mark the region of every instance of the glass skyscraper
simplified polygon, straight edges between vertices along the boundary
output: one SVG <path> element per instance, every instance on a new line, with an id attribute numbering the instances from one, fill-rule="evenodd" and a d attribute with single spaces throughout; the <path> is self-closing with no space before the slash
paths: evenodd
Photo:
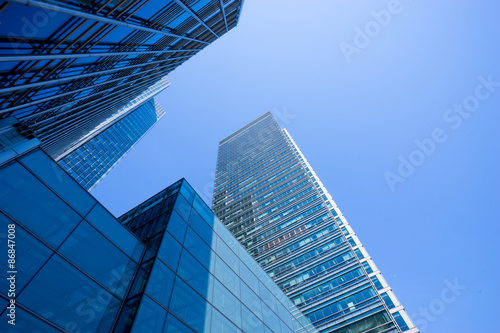
<path id="1" fill-rule="evenodd" d="M 287 131 L 280 128 L 270 113 L 266 113 L 220 142 L 218 154 L 212 210 L 267 273 L 320 332 L 352 333 L 371 332 L 418 332 L 409 317 L 347 221 Z"/>
<path id="2" fill-rule="evenodd" d="M 117 220 L 40 148 L 37 138 L 23 138 L 15 132 L 0 132 L 0 210 L 1 244 L 6 254 L 4 275 L 0 281 L 0 331 L 5 333 L 24 332 L 66 332 L 79 333 L 108 332 L 157 333 L 202 332 L 222 333 L 227 332 L 269 332 L 282 333 L 318 332 L 244 249 L 185 180 L 180 180 L 131 210 Z"/>
<path id="3" fill-rule="evenodd" d="M 237 25 L 240 16 L 243 0 L 175 0 L 159 1 L 137 0 L 10 0 L 0 3 L 0 118 L 15 117 L 23 124 L 22 130 L 29 135 L 35 134 L 42 141 L 42 147 L 53 157 L 61 152 L 51 150 L 62 143 L 69 145 L 84 134 L 90 131 L 149 87 Z"/>
<path id="4" fill-rule="evenodd" d="M 88 138 L 84 143 L 60 160 L 59 164 L 79 183 L 87 190 L 92 190 L 99 182 L 135 145 L 166 113 L 156 100 L 152 98 L 136 108 L 128 115 L 107 127 L 94 136 Z"/>

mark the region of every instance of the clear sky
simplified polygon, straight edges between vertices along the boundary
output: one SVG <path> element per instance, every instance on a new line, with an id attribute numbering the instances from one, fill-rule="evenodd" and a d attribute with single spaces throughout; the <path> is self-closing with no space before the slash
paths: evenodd
<path id="1" fill-rule="evenodd" d="M 278 121 L 288 130 L 331 194 L 416 324 L 425 333 L 498 332 L 496 320 L 500 315 L 500 256 L 500 156 L 499 152 L 500 134 L 500 1 L 337 1 L 254 0 L 245 2 L 239 26 L 205 49 L 170 75 L 171 86 L 158 99 L 167 114 L 100 184 L 92 193 L 117 216 L 184 176 L 206 200 L 210 203 L 218 142 L 222 139 L 267 111 L 287 116 Z"/>

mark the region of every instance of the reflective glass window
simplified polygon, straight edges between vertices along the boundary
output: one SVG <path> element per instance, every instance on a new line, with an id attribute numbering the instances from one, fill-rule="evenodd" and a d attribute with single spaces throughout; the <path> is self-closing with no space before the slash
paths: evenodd
<path id="1" fill-rule="evenodd" d="M 158 256 L 171 268 L 175 271 L 177 268 L 182 248 L 182 246 L 177 242 L 173 236 L 166 232 L 163 236 L 160 247 L 158 252 Z"/>
<path id="2" fill-rule="evenodd" d="M 202 218 L 196 211 L 192 211 L 189 222 L 189 224 L 198 234 L 199 235 L 206 241 L 208 245 L 212 246 L 213 239 L 215 235 L 214 231 L 213 230 Z"/>
<path id="3" fill-rule="evenodd" d="M 167 317 L 167 318 L 163 332 L 164 333 L 192 333 L 195 331 L 193 331 L 176 318 L 172 315 L 170 313 Z"/>
<path id="4" fill-rule="evenodd" d="M 181 187 L 180 192 L 187 200 L 190 203 L 192 203 L 195 195 L 195 192 L 191 186 L 184 180 L 182 183 Z"/>
<path id="5" fill-rule="evenodd" d="M 234 294 L 238 297 L 240 296 L 240 280 L 238 276 L 230 269 L 228 265 L 226 265 L 217 255 L 215 266 L 215 276 Z"/>
<path id="6" fill-rule="evenodd" d="M 273 294 L 261 283 L 259 283 L 259 288 L 260 296 L 265 303 L 275 312 L 277 312 L 277 307 L 276 300 Z"/>
<path id="7" fill-rule="evenodd" d="M 182 253 L 180 263 L 177 272 L 177 274 L 181 277 L 193 288 L 197 291 L 205 298 L 210 301 L 212 300 L 213 286 L 213 277 L 208 270 L 203 267 L 188 251 L 184 250 Z"/>
<path id="8" fill-rule="evenodd" d="M 171 215 L 168 222 L 167 229 L 178 241 L 182 243 L 184 240 L 184 236 L 186 232 L 187 224 L 175 211 L 172 211 Z"/>
<path id="9" fill-rule="evenodd" d="M 191 206 L 187 201 L 182 195 L 177 195 L 177 197 L 174 206 L 175 211 L 186 221 L 188 221 L 191 210 Z"/>
<path id="10" fill-rule="evenodd" d="M 239 300 L 227 289 L 218 281 L 216 279 L 214 282 L 214 290 L 213 305 L 226 316 L 234 323 L 241 328 L 241 304 Z"/>
<path id="11" fill-rule="evenodd" d="M 258 317 L 246 307 L 242 305 L 242 330 L 245 332 L 253 333 L 264 332 L 264 325 Z"/>
<path id="12" fill-rule="evenodd" d="M 210 326 L 211 307 L 209 303 L 185 283 L 181 279 L 177 278 L 175 282 L 173 293 L 171 299 L 169 310 L 195 330 L 199 332 L 208 331 Z"/>
<path id="13" fill-rule="evenodd" d="M 123 297 L 134 275 L 136 264 L 107 239 L 85 221 L 83 221 L 73 232 L 60 247 L 59 252 L 93 277 L 103 285 L 120 297 Z"/>
<path id="14" fill-rule="evenodd" d="M 273 332 L 280 332 L 280 321 L 278 317 L 266 304 L 262 304 L 263 308 L 263 320 L 266 325 L 270 327 Z"/>
<path id="15" fill-rule="evenodd" d="M 247 285 L 243 284 L 241 286 L 241 299 L 244 304 L 259 318 L 262 319 L 262 301 Z"/>
<path id="16" fill-rule="evenodd" d="M 221 238 L 217 237 L 216 236 L 217 241 L 216 252 L 234 272 L 239 272 L 239 259 L 236 255 L 228 246 L 225 242 L 223 242 Z"/>
<path id="17" fill-rule="evenodd" d="M 61 327 L 70 331 L 77 328 L 86 331 L 94 332 L 98 330 L 109 331 L 118 312 L 120 303 L 118 300 L 56 254 L 49 261 L 20 294 L 17 298 L 19 302 Z"/>
<path id="18" fill-rule="evenodd" d="M 153 333 L 162 332 L 167 312 L 159 305 L 147 296 L 145 294 L 142 299 L 136 316 L 134 322 L 131 332 L 136 333 Z"/>
<path id="19" fill-rule="evenodd" d="M 204 202 L 199 196 L 199 195 L 195 193 L 194 201 L 193 202 L 193 206 L 196 210 L 211 227 L 215 226 L 214 225 L 214 221 L 215 217 L 212 211 L 211 210 Z"/>
<path id="20" fill-rule="evenodd" d="M 99 204 L 97 204 L 86 217 L 89 222 L 111 240 L 127 254 L 137 261 L 139 260 L 144 249 L 144 245 L 125 227 L 118 222 L 114 217 Z"/>
<path id="21" fill-rule="evenodd" d="M 169 302 L 175 278 L 175 273 L 161 262 L 158 258 L 155 262 L 149 278 L 147 283 L 146 292 L 155 299 L 167 308 Z"/>
<path id="22" fill-rule="evenodd" d="M 211 332 L 230 333 L 241 332 L 234 324 L 225 317 L 218 311 L 215 309 L 213 309 L 212 314 Z"/>
<path id="23" fill-rule="evenodd" d="M 44 333 L 61 332 L 48 324 L 44 322 L 33 316 L 27 312 L 16 306 L 15 319 L 15 325 L 8 324 L 9 317 L 7 317 L 5 312 L 1 315 L 0 326 L 0 332 L 5 333 L 17 333 L 21 332 L 40 333 Z"/>
<path id="24" fill-rule="evenodd" d="M 15 234 L 14 245 L 16 260 L 16 268 L 17 272 L 16 277 L 16 289 L 21 290 L 46 261 L 52 253 L 52 251 L 23 229 L 18 225 L 15 226 Z M 8 225 L 15 223 L 0 212 L 0 225 L 2 232 L 0 233 L 0 237 L 3 249 L 7 249 L 7 235 Z M 5 293 L 9 288 L 9 282 L 6 278 L 2 278 L 0 281 L 1 292 Z"/>
<path id="25" fill-rule="evenodd" d="M 209 270 L 213 269 L 214 265 L 215 255 L 212 251 L 210 247 L 204 243 L 200 237 L 189 227 L 188 228 L 185 240 L 183 245 L 197 260 Z"/>
<path id="26" fill-rule="evenodd" d="M 79 215 L 23 167 L 19 163 L 15 163 L 2 168 L 0 171 L 0 207 L 6 212 L 52 246 L 57 247 L 71 231 L 81 219 Z M 44 220 L 44 224 L 39 222 Z"/>
<path id="27" fill-rule="evenodd" d="M 58 194 L 76 210 L 83 215 L 87 214 L 96 202 L 94 198 L 86 191 L 58 165 L 53 160 L 40 150 L 38 150 L 21 158 L 21 162 L 34 173 L 54 191 Z"/>
<path id="28" fill-rule="evenodd" d="M 257 291 L 259 287 L 259 281 L 257 277 L 246 267 L 246 265 L 241 264 L 240 267 L 240 278 L 252 289 Z"/>

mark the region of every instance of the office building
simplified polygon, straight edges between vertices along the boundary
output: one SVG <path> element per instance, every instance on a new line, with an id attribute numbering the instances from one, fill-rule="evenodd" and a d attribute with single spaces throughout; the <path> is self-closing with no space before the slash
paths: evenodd
<path id="1" fill-rule="evenodd" d="M 105 127 L 101 132 L 98 128 L 92 136 L 86 137 L 86 141 L 70 152 L 63 158 L 59 160 L 59 164 L 79 183 L 87 190 L 91 191 L 111 170 L 166 113 L 154 98 L 149 100 L 137 107 L 128 115 L 116 121 L 116 123 Z"/>
<path id="2" fill-rule="evenodd" d="M 418 332 L 378 269 L 349 224 L 287 131 L 280 128 L 269 112 L 222 140 L 219 145 L 212 210 L 275 282 L 320 332 L 352 333 L 374 332 Z"/>
<path id="3" fill-rule="evenodd" d="M 152 85 L 237 25 L 244 0 L 172 0 L 168 1 L 126 0 L 91 1 L 83 0 L 8 0 L 0 4 L 0 114 L 1 118 L 16 117 L 22 124 L 26 135 L 36 135 L 49 155 L 54 157 L 62 152 L 61 146 L 68 146 L 93 129 Z"/>
<path id="4" fill-rule="evenodd" d="M 241 246 L 184 179 L 177 182 L 136 207 L 117 220 L 40 148 L 40 140 L 30 137 L 22 137 L 13 126 L 16 120 L 1 119 L 0 146 L 0 227 L 4 230 L 2 244 L 13 242 L 7 274 L 9 278 L 0 280 L 0 331 L 5 333 L 22 332 L 168 332 L 318 332 Z"/>

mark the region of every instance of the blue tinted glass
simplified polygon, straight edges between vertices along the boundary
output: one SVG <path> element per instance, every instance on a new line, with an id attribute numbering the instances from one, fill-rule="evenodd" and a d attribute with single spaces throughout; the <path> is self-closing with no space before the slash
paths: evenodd
<path id="1" fill-rule="evenodd" d="M 190 203 L 192 203 L 194 198 L 195 193 L 192 187 L 184 180 L 181 187 L 180 192 L 187 200 Z"/>
<path id="2" fill-rule="evenodd" d="M 188 227 L 185 240 L 183 245 L 197 260 L 209 270 L 213 269 L 214 265 L 215 256 L 212 251 L 192 229 Z"/>
<path id="3" fill-rule="evenodd" d="M 214 282 L 214 292 L 213 305 L 234 323 L 241 328 L 241 304 L 239 300 L 227 289 L 218 281 L 216 279 Z"/>
<path id="4" fill-rule="evenodd" d="M 218 237 L 216 237 L 217 241 L 216 252 L 225 262 L 228 266 L 230 266 L 233 271 L 238 272 L 239 272 L 239 263 L 240 261 L 236 254 Z"/>
<path id="5" fill-rule="evenodd" d="M 80 216 L 67 205 L 18 163 L 15 163 L 5 167 L 0 170 L 0 207 L 6 212 L 52 246 L 57 247 L 76 225 L 81 220 Z"/>
<path id="6" fill-rule="evenodd" d="M 18 225 L 15 226 L 15 235 L 14 244 L 16 260 L 16 289 L 21 290 L 45 262 L 52 253 L 52 251 L 32 236 Z M 5 237 L 2 241 L 2 248 L 7 249 L 7 235 L 8 225 L 14 223 L 0 212 L 0 225 L 2 232 L 0 234 L 0 238 Z M 6 292 L 8 289 L 9 281 L 3 277 L 0 281 L 0 287 L 2 292 Z"/>
<path id="7" fill-rule="evenodd" d="M 194 332 L 173 316 L 174 315 L 168 314 L 167 318 L 163 332 L 164 333 L 190 333 Z"/>
<path id="8" fill-rule="evenodd" d="M 214 238 L 215 234 L 213 230 L 201 217 L 196 211 L 192 211 L 189 222 L 189 224 L 198 234 L 199 235 L 211 246 L 213 241 L 213 236 Z"/>
<path id="9" fill-rule="evenodd" d="M 293 333 L 293 330 L 292 330 L 281 320 L 280 319 L 281 333 Z"/>
<path id="10" fill-rule="evenodd" d="M 123 297 L 134 275 L 136 264 L 115 246 L 85 221 L 83 221 L 60 247 L 59 252 L 93 277 L 102 284 L 120 297 Z"/>
<path id="11" fill-rule="evenodd" d="M 134 320 L 134 323 L 131 332 L 136 333 L 151 333 L 162 332 L 167 312 L 160 306 L 155 302 L 145 295 L 144 295 L 141 301 L 139 309 L 137 314 Z"/>
<path id="12" fill-rule="evenodd" d="M 211 312 L 211 306 L 203 298 L 180 279 L 177 277 L 174 287 L 169 309 L 171 311 L 178 317 L 185 322 L 196 331 L 201 332 L 208 331 L 209 327 Z"/>
<path id="13" fill-rule="evenodd" d="M 259 281 L 257 278 L 245 265 L 241 264 L 240 267 L 240 278 L 252 289 L 258 291 L 259 285 Z"/>
<path id="14" fill-rule="evenodd" d="M 175 211 L 172 211 L 171 215 L 168 222 L 167 229 L 178 241 L 182 243 L 184 240 L 184 236 L 186 232 L 187 224 Z"/>
<path id="15" fill-rule="evenodd" d="M 171 268 L 175 271 L 177 267 L 179 260 L 182 247 L 169 233 L 164 233 L 162 241 L 158 252 L 158 256 Z"/>
<path id="16" fill-rule="evenodd" d="M 405 321 L 402 316 L 401 316 L 399 312 L 397 312 L 393 314 L 393 316 L 397 323 L 400 328 L 404 331 L 409 329 Z"/>
<path id="17" fill-rule="evenodd" d="M 259 283 L 259 286 L 260 296 L 265 303 L 275 312 L 277 312 L 277 309 L 276 300 L 273 294 L 261 283 Z"/>
<path id="18" fill-rule="evenodd" d="M 390 297 L 387 293 L 382 293 L 381 296 L 384 302 L 389 309 L 391 309 L 395 307 L 393 302 L 392 301 Z"/>
<path id="19" fill-rule="evenodd" d="M 373 276 L 371 279 L 375 286 L 377 290 L 379 290 L 383 289 L 383 286 L 382 285 L 376 276 Z"/>
<path id="20" fill-rule="evenodd" d="M 273 332 L 280 332 L 280 321 L 277 315 L 272 311 L 270 309 L 266 304 L 262 304 L 263 308 L 263 320 L 266 325 L 270 327 Z"/>
<path id="21" fill-rule="evenodd" d="M 196 210 L 211 227 L 215 226 L 214 225 L 214 221 L 215 217 L 212 211 L 211 210 L 203 201 L 199 196 L 199 195 L 195 193 L 195 197 L 194 199 L 193 206 Z"/>
<path id="22" fill-rule="evenodd" d="M 2 314 L 0 322 L 0 332 L 5 333 L 17 333 L 21 332 L 40 333 L 44 333 L 61 332 L 55 329 L 51 326 L 31 315 L 25 311 L 18 307 L 16 307 L 15 318 L 15 326 L 8 323 L 9 317 L 7 317 L 6 313 Z"/>
<path id="23" fill-rule="evenodd" d="M 222 240 L 236 253 L 238 253 L 239 249 L 237 248 L 241 247 L 241 246 L 231 233 L 225 226 L 221 226 L 217 231 Z"/>
<path id="24" fill-rule="evenodd" d="M 119 301 L 56 254 L 49 261 L 20 294 L 17 299 L 35 312 L 69 331 L 79 328 L 83 331 L 94 332 L 98 330 L 109 331 L 119 310 Z"/>
<path id="25" fill-rule="evenodd" d="M 264 331 L 264 324 L 260 321 L 258 317 L 254 315 L 251 311 L 244 306 L 242 306 L 242 330 L 245 332 L 255 332 L 255 333 Z"/>
<path id="26" fill-rule="evenodd" d="M 147 283 L 146 292 L 163 305 L 167 308 L 169 302 L 172 289 L 174 283 L 175 275 L 173 271 L 172 271 L 159 260 L 156 260 L 154 264 L 153 269 L 151 273 Z"/>
<path id="27" fill-rule="evenodd" d="M 185 249 L 182 253 L 180 263 L 177 272 L 177 274 L 181 277 L 193 288 L 205 298 L 210 301 L 212 300 L 213 279 L 212 275 L 187 251 Z"/>
<path id="28" fill-rule="evenodd" d="M 238 297 L 240 296 L 240 280 L 238 276 L 218 257 L 216 257 L 215 272 L 215 276 L 234 294 Z"/>
<path id="29" fill-rule="evenodd" d="M 97 204 L 86 217 L 86 219 L 117 245 L 127 254 L 137 261 L 139 260 L 144 249 L 144 245 L 126 228 L 122 225 L 107 211 L 99 204 Z"/>
<path id="30" fill-rule="evenodd" d="M 34 173 L 53 190 L 57 193 L 76 210 L 83 215 L 87 214 L 96 202 L 95 199 L 76 182 L 58 165 L 41 150 L 38 150 L 21 158 L 21 162 Z"/>
<path id="31" fill-rule="evenodd" d="M 241 332 L 234 324 L 225 317 L 218 311 L 215 309 L 213 309 L 212 314 L 211 332 Z"/>
<path id="32" fill-rule="evenodd" d="M 175 211 L 186 221 L 188 222 L 191 209 L 191 206 L 182 195 L 177 195 L 177 196 L 174 207 Z"/>
<path id="33" fill-rule="evenodd" d="M 258 296 L 245 284 L 243 283 L 241 286 L 241 299 L 244 304 L 259 318 L 262 319 L 262 302 Z"/>

